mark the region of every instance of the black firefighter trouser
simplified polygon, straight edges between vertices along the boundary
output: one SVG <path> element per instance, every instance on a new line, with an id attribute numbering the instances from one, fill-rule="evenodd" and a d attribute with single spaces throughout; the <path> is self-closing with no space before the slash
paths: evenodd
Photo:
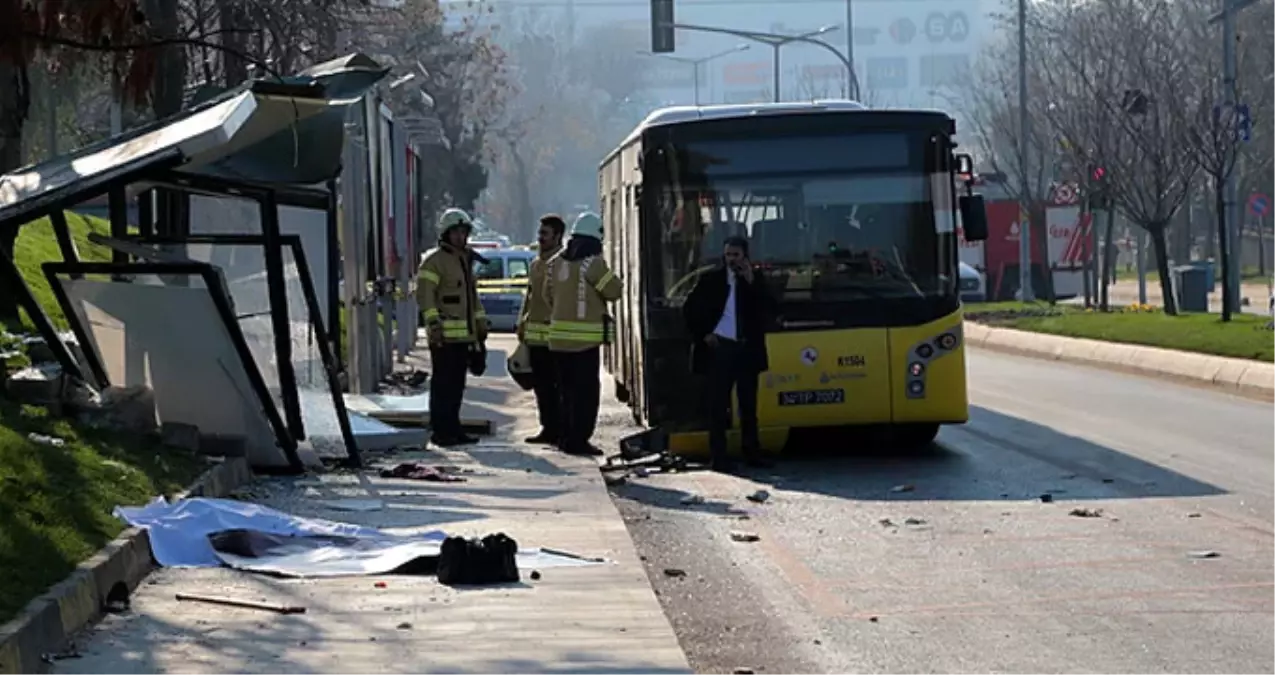
<path id="1" fill-rule="evenodd" d="M 533 386 L 542 433 L 548 438 L 555 441 L 559 440 L 562 420 L 561 390 L 559 386 L 559 378 L 555 356 L 546 345 L 528 345 L 528 351 L 533 377 Z"/>
<path id="2" fill-rule="evenodd" d="M 600 347 L 595 346 L 578 352 L 553 352 L 558 370 L 558 378 L 561 406 L 559 448 L 570 451 L 587 447 L 595 430 L 600 401 Z"/>
<path id="3" fill-rule="evenodd" d="M 432 370 L 429 393 L 430 421 L 433 435 L 439 438 L 452 438 L 460 435 L 462 431 L 460 415 L 468 369 L 468 357 L 470 345 L 466 343 L 445 343 L 430 347 L 431 365 Z"/>

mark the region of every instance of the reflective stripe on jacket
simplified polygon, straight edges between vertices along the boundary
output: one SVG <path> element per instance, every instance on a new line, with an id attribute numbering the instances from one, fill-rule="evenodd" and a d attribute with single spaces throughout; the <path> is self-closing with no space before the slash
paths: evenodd
<path id="1" fill-rule="evenodd" d="M 551 315 L 551 308 L 545 287 L 545 278 L 548 261 L 563 248 L 559 246 L 553 249 L 541 252 L 531 261 L 526 292 L 517 325 L 523 329 L 523 341 L 529 345 L 542 346 L 548 344 Z"/>
<path id="2" fill-rule="evenodd" d="M 574 261 L 565 260 L 559 252 L 548 261 L 544 288 L 551 307 L 551 318 L 548 341 L 551 350 L 562 352 L 578 352 L 610 342 L 606 327 L 606 303 L 620 299 L 622 288 L 620 277 L 610 270 L 604 259 L 596 256 Z"/>
<path id="3" fill-rule="evenodd" d="M 425 254 L 418 272 L 416 297 L 427 327 L 440 327 L 444 342 L 472 342 L 487 332 L 487 318 L 478 299 L 473 279 L 469 254 L 465 251 L 457 252 L 449 245 L 441 244 Z"/>

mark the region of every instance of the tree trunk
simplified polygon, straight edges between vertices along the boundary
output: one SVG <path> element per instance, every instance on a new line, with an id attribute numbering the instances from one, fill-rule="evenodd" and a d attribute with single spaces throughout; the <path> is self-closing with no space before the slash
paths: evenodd
<path id="1" fill-rule="evenodd" d="M 1033 249 L 1032 257 L 1033 261 L 1038 255 L 1042 263 L 1042 287 L 1036 290 L 1037 297 L 1043 296 L 1050 305 L 1056 304 L 1056 298 L 1053 280 L 1053 271 L 1050 259 L 1046 208 L 1042 202 L 1034 200 L 1029 210 L 1029 216 L 1031 232 L 1031 239 L 1030 244 Z M 1034 275 L 1028 277 L 1034 279 Z"/>
<path id="2" fill-rule="evenodd" d="M 1110 310 L 1109 299 L 1109 287 L 1115 268 L 1114 221 L 1114 208 L 1107 204 L 1106 225 L 1103 236 L 1102 270 L 1100 288 L 1100 310 L 1106 312 Z"/>
<path id="3" fill-rule="evenodd" d="M 513 164 L 517 198 L 517 217 L 522 227 L 531 227 L 537 221 L 531 202 L 531 188 L 530 183 L 531 177 L 525 162 L 518 149 L 517 141 L 511 140 L 507 144 Z"/>
<path id="4" fill-rule="evenodd" d="M 1167 229 L 1167 223 L 1155 223 L 1146 228 L 1150 237 L 1155 258 L 1156 268 L 1160 278 L 1160 284 L 1163 301 L 1163 310 L 1166 315 L 1174 316 L 1178 314 L 1176 299 L 1173 293 L 1168 254 Z"/>
<path id="5" fill-rule="evenodd" d="M 6 174 L 24 164 L 22 143 L 23 129 L 30 111 L 30 83 L 26 66 L 16 64 L 0 59 L 0 174 Z M 0 276 L 0 323 L 16 327 L 20 320 L 17 301 L 17 289 L 12 288 Z M 19 226 L 14 226 L 0 232 L 0 249 L 12 259 Z"/>
<path id="6" fill-rule="evenodd" d="M 1215 280 L 1219 282 L 1222 288 L 1222 322 L 1231 322 L 1231 309 L 1233 305 L 1230 286 L 1226 281 L 1228 277 L 1227 272 L 1231 266 L 1232 254 L 1227 244 L 1225 211 L 1224 204 L 1224 181 L 1214 175 L 1214 198 L 1216 217 L 1216 237 L 1218 242 L 1219 262 L 1215 269 Z"/>
<path id="7" fill-rule="evenodd" d="M 184 87 L 186 71 L 186 56 L 184 47 L 180 45 L 167 45 L 156 49 L 157 65 L 151 87 L 153 113 L 157 120 L 172 116 L 181 110 L 184 99 Z M 153 39 L 157 40 L 176 39 L 180 37 L 181 25 L 178 0 L 146 0 L 146 10 Z"/>
<path id="8" fill-rule="evenodd" d="M 237 53 L 222 51 L 223 71 L 226 87 L 235 87 L 248 79 L 248 62 L 237 55 L 247 53 L 247 34 L 245 30 L 251 28 L 241 5 L 241 0 L 217 0 L 222 44 Z"/>

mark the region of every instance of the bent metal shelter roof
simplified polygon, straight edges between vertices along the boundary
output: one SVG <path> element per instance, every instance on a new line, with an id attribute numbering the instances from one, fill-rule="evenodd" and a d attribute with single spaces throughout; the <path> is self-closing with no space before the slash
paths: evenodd
<path id="1" fill-rule="evenodd" d="M 70 204 L 77 203 L 106 192 L 113 185 L 142 178 L 148 173 L 163 168 L 195 172 L 206 166 L 210 175 L 231 175 L 256 182 L 319 182 L 312 168 L 303 176 L 295 168 L 322 165 L 321 173 L 334 175 L 339 165 L 339 150 L 306 151 L 306 140 L 318 134 L 335 136 L 334 145 L 339 148 L 343 129 L 332 120 L 343 117 L 346 108 L 387 73 L 361 54 L 318 65 L 305 74 L 281 82 L 253 81 L 219 94 L 168 118 L 88 146 L 77 151 L 0 176 L 0 227 L 18 226 Z M 315 127 L 307 129 L 309 120 L 322 121 Z M 262 161 L 272 154 L 277 160 Z M 314 146 L 326 148 L 330 143 Z"/>

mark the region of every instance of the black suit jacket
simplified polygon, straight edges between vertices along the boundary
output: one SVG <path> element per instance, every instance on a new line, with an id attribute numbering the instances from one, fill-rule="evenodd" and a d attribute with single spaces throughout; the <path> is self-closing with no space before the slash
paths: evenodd
<path id="1" fill-rule="evenodd" d="M 729 293 L 727 272 L 724 266 L 718 266 L 700 276 L 683 305 L 683 316 L 692 339 L 691 352 L 692 372 L 703 374 L 708 371 L 708 347 L 703 341 L 716 327 L 722 316 Z M 768 370 L 768 355 L 765 342 L 765 335 L 770 323 L 773 307 L 772 299 L 759 272 L 755 272 L 753 282 L 748 284 L 741 276 L 736 276 L 736 319 L 744 345 L 757 372 Z"/>

